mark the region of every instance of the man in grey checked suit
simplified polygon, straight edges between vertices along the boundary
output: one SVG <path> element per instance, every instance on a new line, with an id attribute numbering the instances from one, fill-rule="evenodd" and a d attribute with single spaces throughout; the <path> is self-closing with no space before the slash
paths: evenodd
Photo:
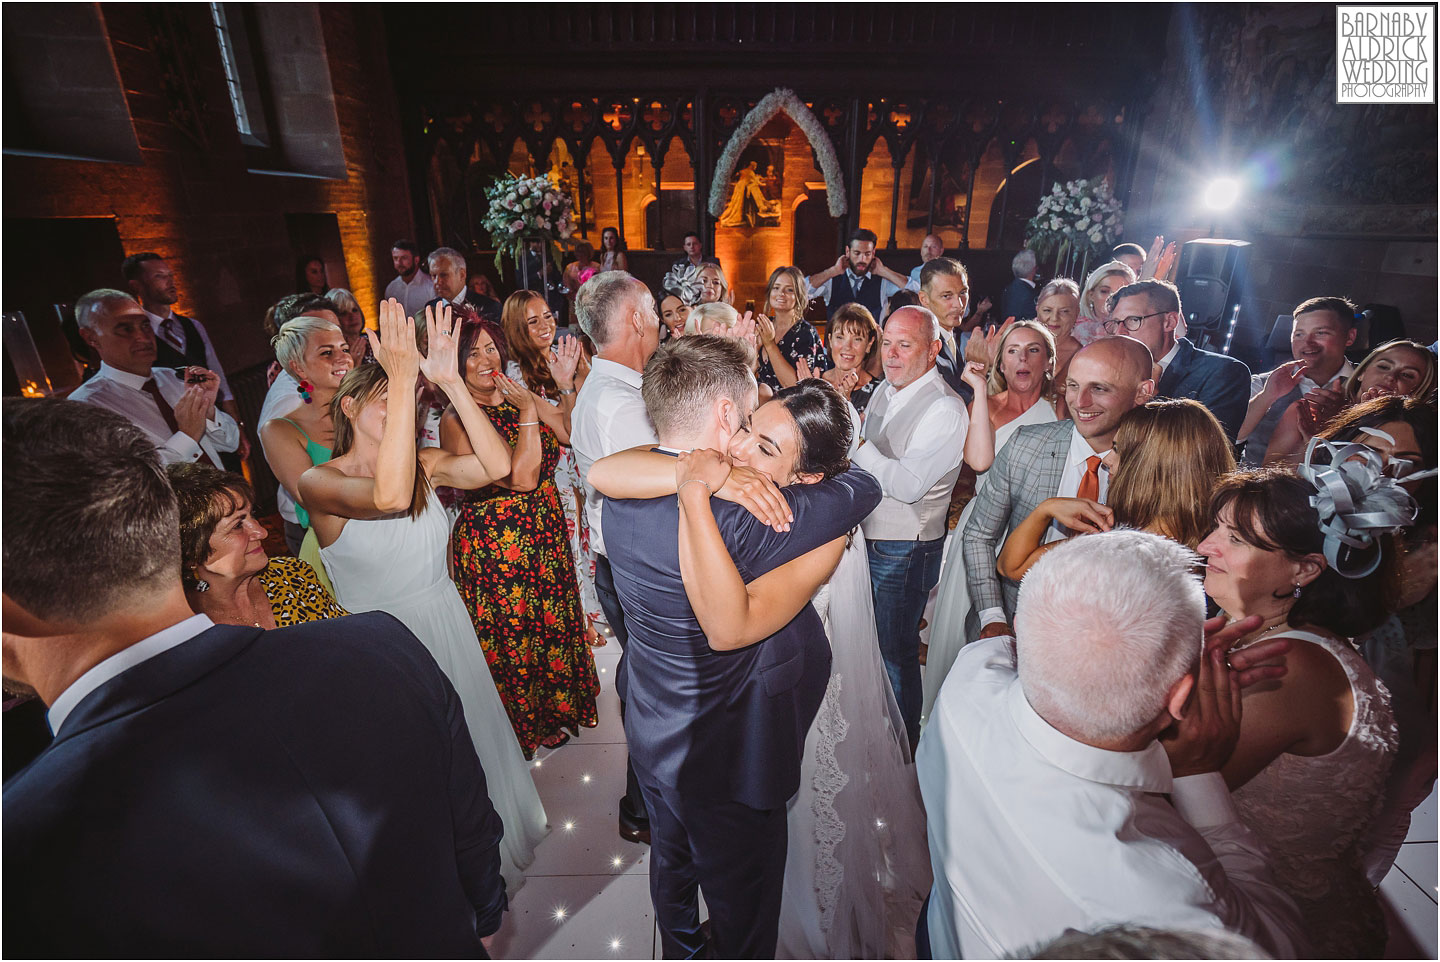
<path id="1" fill-rule="evenodd" d="M 1102 463 L 1111 448 L 1121 417 L 1132 408 L 1145 403 L 1154 395 L 1153 356 L 1142 342 L 1124 335 L 1100 338 L 1078 351 L 1070 363 L 1064 389 L 1071 420 L 1020 427 L 996 457 L 963 535 L 963 552 L 968 590 L 974 605 L 966 626 L 967 640 L 1013 634 L 1011 623 L 1019 585 L 997 576 L 995 560 L 997 549 L 1010 532 L 1047 498 L 1087 495 L 1103 503 L 1108 485 L 1108 471 Z M 1065 536 L 1064 530 L 1052 526 L 1047 542 Z"/>

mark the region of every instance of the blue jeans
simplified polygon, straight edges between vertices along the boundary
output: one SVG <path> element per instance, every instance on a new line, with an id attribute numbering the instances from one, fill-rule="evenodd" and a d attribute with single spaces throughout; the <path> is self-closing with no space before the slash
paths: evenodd
<path id="1" fill-rule="evenodd" d="M 918 742 L 922 697 L 920 666 L 918 660 L 919 626 L 930 592 L 938 582 L 943 553 L 944 537 L 930 541 L 869 541 L 867 545 L 879 647 L 912 747 Z"/>

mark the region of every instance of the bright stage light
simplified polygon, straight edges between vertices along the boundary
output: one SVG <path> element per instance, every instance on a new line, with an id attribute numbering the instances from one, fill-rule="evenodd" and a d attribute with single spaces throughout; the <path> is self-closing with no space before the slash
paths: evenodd
<path id="1" fill-rule="evenodd" d="M 1227 210 L 1235 204 L 1240 194 L 1240 184 L 1232 178 L 1217 178 L 1209 183 L 1204 191 L 1203 200 L 1204 205 L 1210 210 L 1219 211 Z"/>

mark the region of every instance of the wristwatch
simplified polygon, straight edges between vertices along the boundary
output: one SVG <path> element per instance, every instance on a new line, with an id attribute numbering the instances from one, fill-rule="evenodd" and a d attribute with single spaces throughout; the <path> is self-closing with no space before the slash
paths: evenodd
<path id="1" fill-rule="evenodd" d="M 574 388 L 561 388 L 558 392 L 562 395 L 574 395 L 576 392 Z"/>

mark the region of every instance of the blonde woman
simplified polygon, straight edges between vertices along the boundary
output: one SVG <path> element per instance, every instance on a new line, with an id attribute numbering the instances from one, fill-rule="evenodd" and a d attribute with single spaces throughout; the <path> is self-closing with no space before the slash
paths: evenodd
<path id="1" fill-rule="evenodd" d="M 701 287 L 700 304 L 715 303 L 733 304 L 733 294 L 723 269 L 717 264 L 706 264 L 700 269 L 699 278 Z"/>
<path id="2" fill-rule="evenodd" d="M 971 434 L 991 433 L 990 458 L 979 462 L 969 449 L 971 439 L 967 437 L 967 463 L 976 473 L 976 491 L 983 489 L 994 457 L 1021 427 L 1056 421 L 1056 413 L 1051 400 L 1056 350 L 1050 331 L 1038 321 L 1028 320 L 1004 324 L 995 334 L 997 338 L 985 391 L 977 391 L 971 409 Z M 965 622 L 971 608 L 963 557 L 963 538 L 952 536 L 946 550 L 923 673 L 922 720 L 926 718 L 943 681 L 965 641 Z M 959 517 L 955 530 L 962 533 L 973 512 L 973 498 Z"/>
<path id="3" fill-rule="evenodd" d="M 1110 318 L 1108 301 L 1111 295 L 1122 288 L 1136 282 L 1136 275 L 1128 266 L 1119 261 L 1111 261 L 1096 268 L 1088 277 L 1081 291 L 1080 304 L 1080 318 L 1073 331 L 1074 337 L 1082 346 L 1104 335 L 1103 324 Z"/>
<path id="4" fill-rule="evenodd" d="M 766 286 L 766 303 L 764 311 L 756 319 L 760 340 L 761 359 L 757 379 L 775 391 L 797 384 L 797 366 L 802 359 L 812 376 L 819 376 L 833 366 L 818 331 L 803 317 L 809 300 L 806 296 L 807 286 L 804 275 L 797 267 L 785 266 L 773 270 Z"/>
<path id="5" fill-rule="evenodd" d="M 354 361 L 357 365 L 369 359 L 368 354 L 368 342 L 365 336 L 366 320 L 362 309 L 351 291 L 341 288 L 332 288 L 325 295 L 337 307 L 337 317 Z"/>

